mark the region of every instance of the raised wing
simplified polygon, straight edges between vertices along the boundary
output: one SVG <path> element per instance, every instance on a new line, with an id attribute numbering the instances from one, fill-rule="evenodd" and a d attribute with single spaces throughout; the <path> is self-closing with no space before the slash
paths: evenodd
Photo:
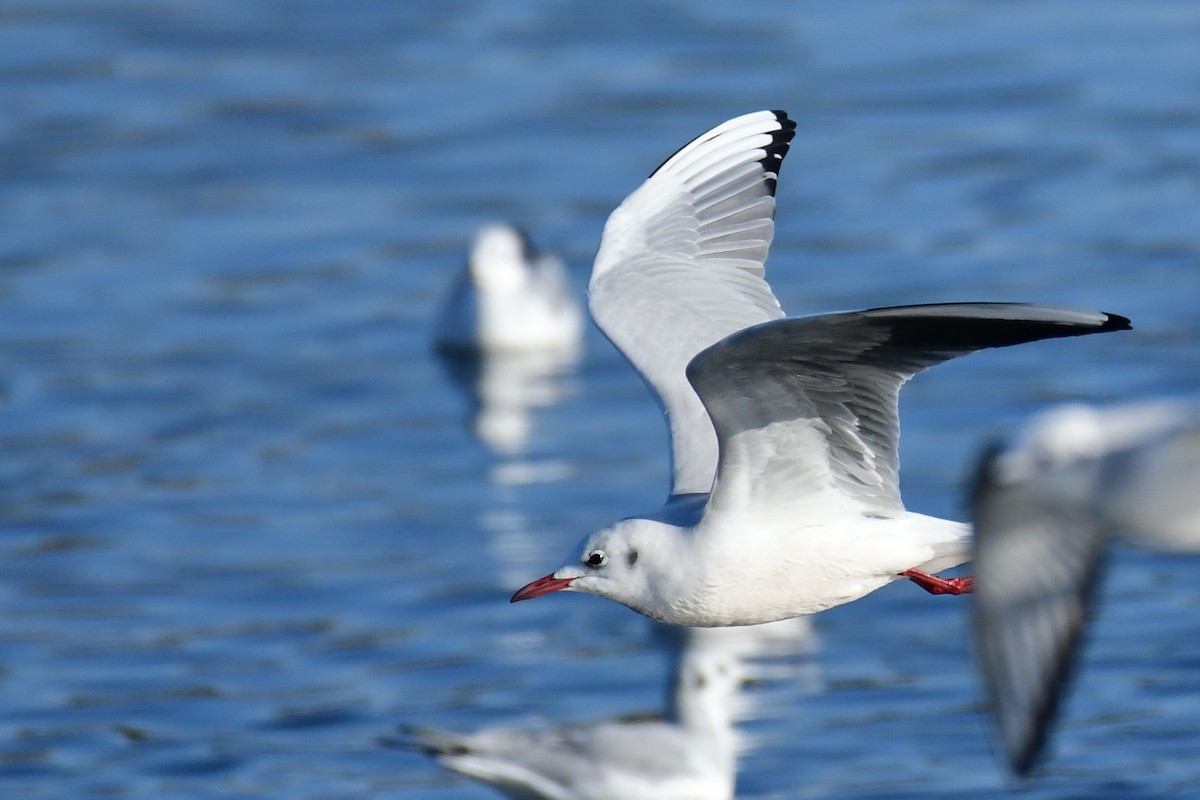
<path id="1" fill-rule="evenodd" d="M 778 171 L 797 127 L 782 111 L 763 111 L 735 118 L 700 136 L 674 154 L 613 212 L 606 224 L 588 288 L 590 310 L 599 327 L 647 382 L 667 416 L 672 446 L 672 494 L 707 492 L 711 487 L 717 463 L 717 445 L 710 421 L 684 376 L 687 363 L 697 352 L 744 327 L 784 316 L 764 277 L 764 264 L 773 235 L 774 195 Z"/>
<path id="2" fill-rule="evenodd" d="M 686 373 L 714 423 L 720 449 L 720 464 L 709 508 L 735 512 L 741 508 L 793 508 L 812 502 L 853 502 L 864 512 L 894 514 L 903 510 L 898 483 L 898 389 L 915 373 L 944 361 L 982 349 L 1032 341 L 1128 328 L 1130 321 L 1117 315 L 1036 305 L 996 303 L 959 303 L 885 308 L 771 321 L 730 336 L 695 356 Z"/>
<path id="3" fill-rule="evenodd" d="M 1094 487 L 1095 462 L 1037 469 L 1014 481 L 998 477 L 996 449 L 980 462 L 973 500 L 974 534 L 973 566 L 975 574 L 973 620 L 976 655 L 984 679 L 989 705 L 1011 766 L 1017 774 L 1026 774 L 1042 753 L 1074 663 L 1098 581 L 1107 535 L 1087 506 L 1085 495 Z"/>

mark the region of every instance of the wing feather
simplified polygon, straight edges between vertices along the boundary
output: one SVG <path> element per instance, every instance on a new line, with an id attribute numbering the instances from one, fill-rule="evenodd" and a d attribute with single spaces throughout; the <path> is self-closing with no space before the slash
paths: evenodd
<path id="1" fill-rule="evenodd" d="M 720 446 L 720 462 L 711 504 L 725 505 L 731 498 L 723 486 L 738 485 L 737 502 L 754 502 L 762 509 L 807 502 L 823 492 L 856 503 L 865 511 L 890 515 L 903 510 L 899 488 L 898 440 L 899 436 L 898 395 L 902 384 L 922 369 L 980 349 L 1127 328 L 1129 321 L 1116 315 L 1026 304 L 990 303 L 956 303 L 874 309 L 766 322 L 727 337 L 694 357 L 686 373 L 712 420 Z"/>
<path id="2" fill-rule="evenodd" d="M 1107 537 L 1085 502 L 1050 469 L 1016 482 L 997 481 L 994 454 L 983 458 L 974 491 L 973 514 L 975 527 L 973 560 L 976 578 L 973 611 L 976 652 L 1001 742 L 1015 772 L 1024 775 L 1036 762 L 1043 751 L 1077 655 L 1100 574 Z M 1067 479 L 1088 492 L 1092 483 L 1079 474 Z"/>
<path id="3" fill-rule="evenodd" d="M 606 225 L 589 286 L 589 306 L 596 323 L 646 381 L 667 416 L 672 445 L 672 495 L 709 491 L 717 464 L 717 444 L 710 420 L 685 377 L 685 366 L 696 353 L 738 329 L 783 316 L 780 306 L 763 277 L 764 264 L 773 234 L 774 192 L 779 166 L 794 135 L 795 123 L 781 111 L 763 111 L 732 119 L 687 144 L 666 161 L 612 213 Z"/>

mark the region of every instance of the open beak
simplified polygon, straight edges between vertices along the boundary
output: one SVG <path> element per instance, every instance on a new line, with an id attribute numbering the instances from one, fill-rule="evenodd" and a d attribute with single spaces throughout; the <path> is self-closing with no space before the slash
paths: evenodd
<path id="1" fill-rule="evenodd" d="M 546 594 L 566 589 L 575 578 L 556 578 L 553 573 L 532 582 L 518 590 L 509 601 L 514 603 L 520 601 L 534 598 Z"/>

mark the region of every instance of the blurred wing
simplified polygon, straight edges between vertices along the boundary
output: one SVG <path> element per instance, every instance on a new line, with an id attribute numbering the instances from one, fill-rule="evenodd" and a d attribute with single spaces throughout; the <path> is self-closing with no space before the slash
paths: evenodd
<path id="1" fill-rule="evenodd" d="M 1200 553 L 1200 407 L 1146 404 L 1134 407 L 1113 409 L 1105 414 L 1105 424 L 1111 429 L 1131 415 L 1156 416 L 1152 422 L 1158 429 L 1144 434 L 1141 442 L 1112 454 L 1105 459 L 1097 501 L 1104 517 L 1112 529 L 1141 546 L 1181 553 Z"/>
<path id="2" fill-rule="evenodd" d="M 586 772 L 590 765 L 577 744 L 563 740 L 558 730 L 524 730 L 516 728 L 489 728 L 470 734 L 460 734 L 406 725 L 400 729 L 400 737 L 391 743 L 402 748 L 420 750 L 434 757 L 443 767 L 490 785 L 513 797 L 561 797 L 580 772 Z"/>
<path id="3" fill-rule="evenodd" d="M 886 308 L 772 321 L 735 334 L 700 353 L 688 366 L 687 375 L 714 423 L 721 450 L 718 473 L 709 508 L 723 511 L 785 509 L 808 503 L 853 503 L 862 512 L 892 514 L 902 510 L 898 478 L 898 392 L 903 383 L 922 369 L 977 350 L 1038 340 L 1128 328 L 1128 319 L 1103 313 L 1024 304 L 960 303 Z"/>
<path id="4" fill-rule="evenodd" d="M 1073 491 L 1057 476 L 1038 471 L 1007 481 L 997 478 L 995 449 L 981 461 L 974 493 L 974 628 L 977 656 L 990 704 L 1010 765 L 1017 774 L 1026 774 L 1041 755 L 1075 661 L 1099 577 L 1106 536 L 1086 508 L 1087 490 Z M 1066 468 L 1076 471 L 1094 466 L 1074 464 Z"/>
<path id="5" fill-rule="evenodd" d="M 764 264 L 773 235 L 774 197 L 777 174 L 795 132 L 795 123 L 780 111 L 762 111 L 733 119 L 700 136 L 673 155 L 613 212 L 606 224 L 589 285 L 589 307 L 597 324 L 647 382 L 667 415 L 672 445 L 672 494 L 707 492 L 711 487 L 717 459 L 716 439 L 700 402 L 685 380 L 685 366 L 696 353 L 734 331 L 784 315 L 764 278 Z"/>
<path id="6" fill-rule="evenodd" d="M 467 736 L 416 728 L 403 728 L 399 746 L 423 751 L 435 757 L 442 766 L 494 786 L 510 796 L 554 798 L 584 796 L 624 797 L 633 794 L 639 797 L 655 796 L 666 786 L 683 779 L 703 783 L 707 780 L 723 780 L 720 763 L 705 763 L 707 737 L 664 722 L 643 720 L 630 722 L 608 721 L 541 730 L 492 727 Z M 591 790 L 581 794 L 580 786 Z"/>

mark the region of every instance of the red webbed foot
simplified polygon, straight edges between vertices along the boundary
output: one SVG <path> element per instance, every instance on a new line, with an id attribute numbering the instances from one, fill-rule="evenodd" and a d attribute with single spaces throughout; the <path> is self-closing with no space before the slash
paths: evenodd
<path id="1" fill-rule="evenodd" d="M 928 574 L 916 569 L 909 569 L 899 574 L 908 578 L 931 594 L 937 595 L 942 594 L 959 595 L 973 592 L 974 577 L 943 578 Z"/>

